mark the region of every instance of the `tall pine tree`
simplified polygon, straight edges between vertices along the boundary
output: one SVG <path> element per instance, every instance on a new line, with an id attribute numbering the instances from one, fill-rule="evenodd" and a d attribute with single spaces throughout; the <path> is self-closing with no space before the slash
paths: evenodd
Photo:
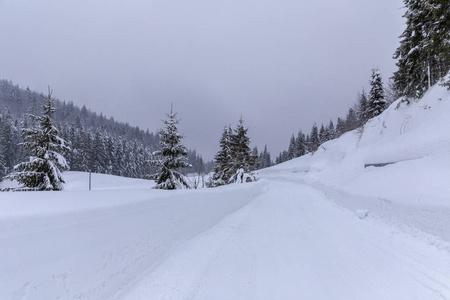
<path id="1" fill-rule="evenodd" d="M 159 156 L 161 160 L 155 161 L 160 168 L 157 178 L 157 182 L 156 189 L 165 189 L 167 190 L 191 188 L 191 185 L 186 177 L 176 170 L 182 168 L 188 168 L 192 166 L 187 161 L 187 156 L 188 152 L 185 146 L 181 142 L 183 135 L 178 132 L 177 124 L 180 122 L 176 118 L 177 114 L 173 112 L 173 108 L 171 108 L 170 114 L 166 114 L 168 119 L 163 121 L 167 128 L 158 130 L 160 138 L 160 143 L 161 149 L 154 152 L 154 156 Z"/>
<path id="2" fill-rule="evenodd" d="M 231 136 L 231 144 L 232 156 L 230 172 L 231 176 L 228 183 L 239 183 L 255 181 L 256 179 L 251 172 L 252 171 L 258 157 L 253 156 L 252 151 L 250 147 L 250 138 L 247 136 L 248 128 L 244 128 L 242 116 L 234 132 Z"/>
<path id="3" fill-rule="evenodd" d="M 370 119 L 381 114 L 385 110 L 386 106 L 386 102 L 384 94 L 383 86 L 380 72 L 376 69 L 373 69 L 372 72 L 370 84 L 371 86 L 367 108 L 367 115 L 368 119 Z"/>
<path id="4" fill-rule="evenodd" d="M 214 173 L 211 179 L 210 186 L 217 186 L 232 183 L 239 183 L 255 181 L 256 179 L 254 175 L 251 171 L 254 169 L 257 162 L 258 156 L 253 155 L 252 150 L 249 145 L 250 144 L 250 140 L 247 134 L 248 129 L 244 127 L 242 118 L 241 118 L 235 130 L 226 127 L 223 132 L 220 141 L 220 146 L 221 148 L 215 157 L 215 164 Z"/>
<path id="5" fill-rule="evenodd" d="M 23 190 L 62 190 L 64 182 L 61 175 L 61 171 L 69 169 L 65 159 L 60 152 L 68 148 L 65 141 L 58 136 L 58 131 L 52 122 L 51 116 L 55 110 L 49 87 L 48 97 L 44 98 L 43 112 L 42 116 L 28 115 L 35 123 L 36 127 L 23 129 L 26 139 L 21 145 L 32 153 L 28 162 L 23 162 L 15 166 L 15 172 L 7 177 L 12 180 L 16 180 L 24 186 Z"/>
<path id="6" fill-rule="evenodd" d="M 450 69 L 450 1 L 446 0 L 404 0 L 406 11 L 405 15 L 403 16 L 406 20 L 406 28 L 400 37 L 401 38 L 400 45 L 394 54 L 394 58 L 398 60 L 397 64 L 398 69 L 393 75 L 394 87 L 401 96 L 408 98 L 420 98 L 429 87 L 445 76 Z"/>
<path id="7" fill-rule="evenodd" d="M 210 186 L 217 186 L 224 185 L 228 183 L 231 164 L 232 155 L 231 150 L 231 140 L 232 130 L 230 126 L 226 126 L 223 131 L 221 137 L 219 141 L 220 149 L 215 156 L 215 165 L 213 174 L 211 178 Z"/>

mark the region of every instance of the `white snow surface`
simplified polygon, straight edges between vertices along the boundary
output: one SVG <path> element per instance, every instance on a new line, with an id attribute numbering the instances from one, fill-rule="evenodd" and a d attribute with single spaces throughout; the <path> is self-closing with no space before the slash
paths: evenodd
<path id="1" fill-rule="evenodd" d="M 154 182 L 92 173 L 92 191 L 88 191 L 88 174 L 79 172 L 64 172 L 65 190 L 60 192 L 0 192 L 0 299 L 24 300 L 29 299 L 93 299 L 118 300 L 161 299 L 364 299 L 450 299 L 450 92 L 436 85 L 419 102 L 408 105 L 396 102 L 380 116 L 370 121 L 361 133 L 354 131 L 326 143 L 315 153 L 260 171 L 258 182 L 210 189 L 170 191 L 153 190 Z M 15 183 L 1 182 L 0 187 L 10 186 Z M 382 167 L 369 165 L 391 163 Z"/>

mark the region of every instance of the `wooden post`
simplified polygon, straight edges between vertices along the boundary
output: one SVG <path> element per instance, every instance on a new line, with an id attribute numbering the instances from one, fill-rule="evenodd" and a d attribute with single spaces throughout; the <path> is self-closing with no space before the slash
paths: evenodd
<path id="1" fill-rule="evenodd" d="M 91 189 L 91 171 L 89 171 L 89 192 Z"/>

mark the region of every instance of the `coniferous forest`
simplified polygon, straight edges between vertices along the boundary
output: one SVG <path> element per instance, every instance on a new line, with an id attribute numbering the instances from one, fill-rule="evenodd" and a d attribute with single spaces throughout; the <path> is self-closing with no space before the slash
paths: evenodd
<path id="1" fill-rule="evenodd" d="M 152 132 L 131 126 L 127 123 L 116 122 L 112 116 L 108 118 L 101 113 L 90 112 L 84 105 L 81 109 L 72 103 L 55 99 L 52 120 L 59 132 L 59 136 L 66 141 L 69 149 L 62 150 L 61 153 L 66 160 L 71 171 L 88 171 L 137 178 L 145 178 L 152 177 L 158 170 L 158 166 L 151 162 L 155 160 L 153 153 L 159 149 L 159 136 Z M 41 115 L 46 96 L 31 90 L 29 88 L 23 89 L 7 80 L 0 80 L 0 106 L 2 110 L 0 114 L 0 179 L 13 171 L 14 166 L 27 160 L 32 153 L 21 145 L 25 140 L 24 130 L 35 125 L 30 115 Z M 192 167 L 182 170 L 183 173 L 198 173 L 208 172 L 212 167 L 213 162 L 204 162 L 201 156 L 197 154 L 195 150 L 189 150 L 187 157 Z"/>
<path id="2" fill-rule="evenodd" d="M 438 83 L 450 87 L 450 80 L 444 80 L 450 68 L 450 5 L 448 1 L 436 0 L 432 1 L 404 0 L 406 28 L 400 37 L 400 45 L 392 56 L 397 62 L 398 69 L 384 85 L 379 69 L 374 68 L 368 81 L 370 85 L 369 93 L 362 89 L 353 105 L 344 118 L 338 117 L 335 125 L 332 119 L 327 125 L 314 123 L 310 132 L 299 131 L 291 136 L 288 149 L 281 152 L 274 162 L 277 164 L 309 153 L 313 153 L 325 142 L 355 129 L 363 130 L 363 126 L 369 119 L 377 117 L 394 101 L 401 97 L 403 103 L 409 103 L 420 98 L 432 84 Z M 122 123 L 90 111 L 84 106 L 80 109 L 70 102 L 55 100 L 53 122 L 63 140 L 67 141 L 67 147 L 61 150 L 70 170 L 78 171 L 89 171 L 129 177 L 156 178 L 158 172 L 157 155 L 163 154 L 160 138 L 162 131 L 158 134 Z M 33 126 L 37 119 L 36 115 L 41 113 L 44 96 L 28 89 L 23 89 L 7 80 L 0 80 L 0 105 L 3 109 L 0 113 L 0 178 L 10 174 L 16 165 L 30 157 L 32 149 L 23 146 L 28 128 Z M 222 137 L 219 141 L 220 150 L 215 157 L 215 162 L 204 162 L 194 149 L 182 154 L 188 161 L 178 170 L 181 174 L 192 173 L 205 174 L 214 169 L 212 186 L 238 181 L 235 176 L 271 166 L 273 162 L 266 146 L 261 153 L 256 147 L 251 151 L 249 147 L 249 139 L 246 135 L 247 131 L 242 125 L 242 118 L 237 129 L 225 128 Z M 244 139 L 238 143 L 235 141 L 238 136 Z"/>

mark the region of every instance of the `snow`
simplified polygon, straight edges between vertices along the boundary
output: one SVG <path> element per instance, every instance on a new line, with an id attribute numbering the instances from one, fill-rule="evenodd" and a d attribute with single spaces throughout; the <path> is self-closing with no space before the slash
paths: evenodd
<path id="1" fill-rule="evenodd" d="M 92 174 L 92 190 L 88 191 L 89 174 L 77 172 L 63 172 L 66 184 L 61 192 L 12 192 L 0 194 L 0 299 L 97 299 L 120 300 L 159 299 L 418 299 L 450 299 L 450 136 L 448 122 L 450 114 L 450 92 L 436 85 L 419 102 L 408 105 L 398 102 L 367 124 L 362 132 L 350 132 L 323 145 L 314 153 L 259 172 L 260 180 L 254 183 L 236 184 L 212 189 L 166 191 L 150 189 L 156 184 L 152 181 Z M 0 186 L 5 187 L 15 184 L 5 181 Z M 373 166 L 387 163 L 382 167 Z"/>

